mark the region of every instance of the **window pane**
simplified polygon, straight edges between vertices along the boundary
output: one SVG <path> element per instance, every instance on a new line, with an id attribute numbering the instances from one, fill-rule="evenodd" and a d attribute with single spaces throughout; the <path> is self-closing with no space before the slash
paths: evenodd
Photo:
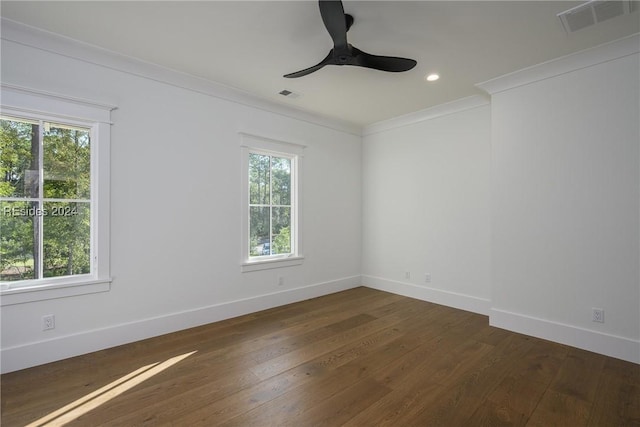
<path id="1" fill-rule="evenodd" d="M 249 174 L 250 196 L 250 204 L 257 205 L 268 205 L 270 201 L 270 156 L 262 155 L 251 153 L 249 156 Z"/>
<path id="2" fill-rule="evenodd" d="M 39 147 L 39 125 L 17 120 L 1 119 L 0 124 L 0 197 L 38 197 Z"/>
<path id="3" fill-rule="evenodd" d="M 0 281 L 8 281 L 30 279 L 35 278 L 34 269 L 34 260 L 39 258 L 36 252 L 38 248 L 34 243 L 38 231 L 37 220 L 38 206 L 38 202 L 14 202 L 0 201 Z"/>
<path id="4" fill-rule="evenodd" d="M 282 254 L 291 253 L 291 208 L 285 207 L 275 207 L 272 209 L 273 215 L 272 221 L 273 227 L 273 231 L 272 254 Z"/>
<path id="5" fill-rule="evenodd" d="M 272 205 L 291 205 L 291 160 L 287 158 L 272 157 L 272 190 L 273 192 Z"/>
<path id="6" fill-rule="evenodd" d="M 74 275 L 90 273 L 90 208 L 89 203 L 64 202 L 48 202 L 44 204 L 45 210 L 43 226 L 44 231 L 43 248 L 43 276 L 48 277 Z"/>
<path id="7" fill-rule="evenodd" d="M 270 209 L 267 207 L 250 207 L 250 240 L 249 244 L 250 250 L 250 256 L 256 256 L 269 255 L 271 252 L 269 225 L 269 215 Z"/>
<path id="8" fill-rule="evenodd" d="M 90 199 L 90 139 L 88 130 L 56 125 L 46 126 L 43 134 L 44 192 L 44 198 L 77 199 Z"/>

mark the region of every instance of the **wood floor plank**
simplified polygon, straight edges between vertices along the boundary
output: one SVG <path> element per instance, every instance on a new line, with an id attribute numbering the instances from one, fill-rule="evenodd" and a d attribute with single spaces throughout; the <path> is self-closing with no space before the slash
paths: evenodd
<path id="1" fill-rule="evenodd" d="M 578 426 L 583 426 L 587 425 L 591 405 L 587 402 L 577 397 L 564 394 L 548 388 L 533 414 L 525 426 L 530 427 L 555 427 Z"/>
<path id="2" fill-rule="evenodd" d="M 337 348 L 311 360 L 296 360 L 290 361 L 289 368 L 280 373 L 270 372 L 274 376 L 269 376 L 266 380 L 229 398 L 193 412 L 183 419 L 191 425 L 196 424 L 210 425 L 209 423 L 218 423 L 238 415 L 237 409 L 241 407 L 243 413 L 273 400 L 296 387 L 309 382 L 310 378 L 308 371 L 306 377 L 300 376 L 297 367 L 302 366 L 307 367 L 314 365 L 318 367 L 316 372 L 325 373 L 352 360 L 356 355 L 365 353 L 367 349 L 376 348 L 392 340 L 401 334 L 401 325 L 387 327 L 380 331 L 361 338 L 356 344 L 346 343 Z M 215 410 L 222 405 L 224 409 L 219 411 Z M 317 377 L 324 377 L 317 373 Z"/>
<path id="3" fill-rule="evenodd" d="M 619 360 L 613 359 L 608 359 L 605 364 L 591 410 L 588 425 L 593 427 L 608 426 L 640 426 L 640 385 L 637 380 L 640 366 Z"/>
<path id="4" fill-rule="evenodd" d="M 300 413 L 311 405 L 318 404 L 328 398 L 362 379 L 390 366 L 396 364 L 397 359 L 406 353 L 410 349 L 417 347 L 428 338 L 430 329 L 426 327 L 431 321 L 429 314 L 416 319 L 406 320 L 388 328 L 381 333 L 373 334 L 385 339 L 379 339 L 374 336 L 365 337 L 359 345 L 350 343 L 312 361 L 322 367 L 323 377 L 315 382 L 314 387 L 310 389 L 305 383 L 263 405 L 231 420 L 228 425 L 261 425 L 261 419 L 265 417 L 271 420 L 279 419 L 284 413 L 289 418 L 299 419 Z M 357 357 L 352 356 L 357 353 Z"/>
<path id="5" fill-rule="evenodd" d="M 302 413 L 298 416 L 283 420 L 284 422 L 280 425 L 293 426 L 309 425 L 312 426 L 331 426 L 342 425 L 357 414 L 390 392 L 390 389 L 370 378 L 365 378 L 335 394 L 328 399 Z"/>
<path id="6" fill-rule="evenodd" d="M 486 344 L 470 341 L 460 343 L 444 338 L 430 341 L 409 353 L 402 359 L 385 369 L 378 372 L 374 376 L 380 382 L 394 389 L 403 388 L 415 381 L 420 381 L 420 378 L 429 378 L 429 382 L 437 383 L 441 385 L 453 380 L 466 372 L 471 367 L 473 363 L 481 359 L 494 349 Z"/>
<path id="7" fill-rule="evenodd" d="M 356 323 L 350 323 L 350 328 L 344 327 L 343 333 L 335 335 L 326 342 L 312 343 L 301 352 L 291 352 L 277 358 L 278 365 L 272 360 L 250 368 L 253 372 L 264 365 L 269 368 L 267 373 L 263 373 L 262 381 L 247 388 L 238 391 L 232 395 L 200 407 L 195 403 L 203 399 L 195 399 L 201 392 L 193 388 L 178 399 L 188 402 L 187 406 L 181 405 L 181 412 L 169 414 L 169 419 L 182 418 L 185 422 L 199 424 L 213 422 L 212 417 L 218 424 L 244 411 L 248 411 L 273 399 L 300 383 L 306 383 L 309 379 L 300 372 L 305 371 L 309 376 L 309 367 L 314 372 L 321 372 L 345 362 L 352 353 L 361 351 L 359 347 L 369 347 L 373 343 L 390 341 L 399 334 L 400 323 L 406 314 L 399 315 L 395 314 L 378 320 L 377 328 L 362 328 Z M 145 408 L 144 420 L 151 420 L 155 423 L 168 421 L 166 419 L 155 417 L 152 413 L 158 409 L 157 405 Z M 123 423 L 137 423 L 141 421 L 139 414 L 123 419 L 119 419 L 116 424 Z M 375 332 L 367 336 L 363 335 L 363 331 Z M 413 301 L 405 301 L 406 305 L 414 305 Z M 351 344 L 354 340 L 359 342 L 358 346 Z M 325 352 L 317 352 L 318 348 Z M 290 371 L 291 367 L 298 368 Z"/>
<path id="8" fill-rule="evenodd" d="M 392 364 L 409 349 L 418 345 L 413 337 L 403 336 L 357 358 L 337 367 L 330 372 L 326 371 L 326 366 L 320 362 L 315 362 L 324 367 L 324 375 L 315 380 L 313 388 L 304 383 L 262 406 L 233 419 L 228 425 L 238 426 L 249 425 L 264 425 L 264 418 L 272 420 L 292 417 L 300 419 L 299 415 L 306 410 L 322 402 L 353 384 L 365 378 L 371 378 L 372 374 L 387 367 Z"/>
<path id="9" fill-rule="evenodd" d="M 640 426 L 640 365 L 634 364 L 491 327 L 484 316 L 362 287 L 157 337 L 1 376 L 1 426 L 24 426 L 46 417 L 54 421 L 69 418 L 68 426 L 296 426 L 472 426 L 476 425 L 533 426 Z"/>
<path id="10" fill-rule="evenodd" d="M 559 371 L 568 351 L 567 347 L 561 346 L 545 341 L 531 339 L 535 342 L 532 347 L 525 355 L 514 362 L 502 382 L 488 395 L 485 403 L 479 406 L 472 418 L 479 425 L 510 426 L 524 426 L 527 422 L 550 384 Z"/>
<path id="11" fill-rule="evenodd" d="M 530 417 L 547 389 L 547 386 L 540 382 L 527 382 L 521 381 L 512 376 L 506 376 L 493 392 L 489 394 L 484 404 L 479 406 L 472 417 L 474 425 L 509 426 L 525 426 Z"/>
<path id="12" fill-rule="evenodd" d="M 484 328 L 477 332 L 473 337 L 469 337 L 481 342 L 495 346 L 510 336 L 512 333 L 506 330 L 494 327 L 489 325 L 487 321 Z"/>
<path id="13" fill-rule="evenodd" d="M 290 368 L 292 364 L 299 364 L 311 360 L 318 355 L 341 347 L 350 342 L 387 329 L 386 334 L 394 333 L 388 330 L 392 326 L 400 324 L 402 321 L 411 317 L 412 313 L 410 306 L 415 305 L 411 300 L 410 304 L 406 304 L 402 311 L 398 312 L 394 312 L 383 317 L 379 317 L 355 327 L 338 332 L 324 339 L 313 342 L 303 347 L 258 364 L 251 368 L 252 372 L 262 379 L 265 379 L 285 371 Z"/>
<path id="14" fill-rule="evenodd" d="M 366 425 L 392 426 L 397 425 L 405 425 L 441 396 L 448 382 L 448 377 L 457 377 L 467 370 L 467 366 L 472 366 L 474 361 L 479 361 L 492 351 L 491 347 L 485 344 L 476 342 L 466 342 L 458 346 L 451 345 L 446 351 L 440 339 L 424 345 L 412 352 L 413 356 L 422 356 L 413 363 L 405 364 L 408 360 L 406 359 L 378 372 L 374 377 L 383 384 L 392 389 L 390 393 L 354 418 L 347 425 L 351 426 Z M 432 351 L 435 345 L 442 351 L 436 352 Z"/>
<path id="15" fill-rule="evenodd" d="M 251 386 L 259 384 L 260 380 L 245 367 L 239 367 L 227 370 L 207 367 L 206 356 L 202 359 L 185 360 L 183 365 L 150 379 L 125 395 L 109 402 L 96 409 L 86 416 L 78 418 L 76 426 L 88 425 L 92 419 L 100 419 L 102 424 L 125 425 L 135 418 L 135 423 L 144 422 L 156 423 L 155 412 L 163 412 L 161 419 L 175 419 L 188 412 L 192 409 L 194 404 L 198 407 L 204 402 L 218 400 Z M 144 415 L 138 410 L 145 407 Z"/>
<path id="16" fill-rule="evenodd" d="M 487 398 L 503 380 L 510 371 L 512 363 L 525 355 L 531 349 L 531 342 L 527 338 L 514 334 L 494 348 L 489 357 L 483 358 L 470 364 L 458 375 L 449 381 L 436 401 L 414 417 L 422 425 L 462 425 L 473 423 L 473 415 L 481 405 L 485 404 Z"/>
<path id="17" fill-rule="evenodd" d="M 249 355 L 256 364 L 260 364 L 282 356 L 305 347 L 312 344 L 335 336 L 335 335 L 350 329 L 363 325 L 377 319 L 369 314 L 358 314 L 313 330 L 303 334 L 291 336 L 250 352 Z"/>
<path id="18" fill-rule="evenodd" d="M 321 301 L 314 299 L 305 302 L 306 308 L 285 306 L 188 330 L 163 336 L 162 340 L 152 339 L 93 353 L 91 358 L 81 357 L 39 367 L 47 371 L 50 381 L 58 382 L 67 388 L 57 390 L 57 396 L 72 401 L 99 388 L 102 384 L 91 381 L 91 374 L 98 369 L 103 375 L 109 374 L 103 382 L 106 384 L 139 367 L 168 357 L 175 352 L 192 350 L 194 341 L 198 346 L 202 351 L 204 342 L 209 347 L 219 348 L 228 355 L 234 352 L 231 344 L 249 342 L 250 348 L 255 349 L 259 344 L 251 341 L 250 336 L 244 332 L 249 331 L 255 335 L 268 330 L 280 335 L 292 332 L 286 330 L 286 325 L 292 323 L 299 325 L 302 319 L 309 320 L 311 312 L 314 316 L 335 321 L 336 317 L 358 311 L 352 308 L 362 304 L 377 307 L 381 305 L 388 305 L 401 297 L 387 298 L 382 294 L 363 293 L 357 288 L 347 299 L 336 294 L 327 296 Z M 29 402 L 44 400 L 49 393 L 45 388 L 38 387 L 39 377 L 30 380 L 30 371 L 26 371 L 22 376 L 22 381 L 10 382 L 11 374 L 4 376 L 5 395 L 14 396 L 16 400 L 21 396 L 28 396 L 27 400 L 6 402 L 30 412 Z M 138 364 L 123 365 L 130 361 L 136 360 Z M 52 408 L 42 408 L 46 412 Z M 279 322 L 273 325 L 273 319 Z M 313 322 L 304 322 L 305 326 Z M 108 357 L 109 363 L 104 362 Z"/>
<path id="19" fill-rule="evenodd" d="M 557 376 L 551 385 L 551 389 L 560 393 L 578 398 L 590 403 L 594 399 L 602 371 L 606 360 L 605 356 L 598 355 L 584 350 L 576 349 L 571 349 L 563 363 Z"/>

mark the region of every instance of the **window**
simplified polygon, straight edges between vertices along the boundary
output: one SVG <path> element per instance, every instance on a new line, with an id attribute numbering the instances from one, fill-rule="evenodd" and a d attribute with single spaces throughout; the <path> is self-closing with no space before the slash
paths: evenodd
<path id="1" fill-rule="evenodd" d="M 277 255 L 290 255 L 295 249 L 292 240 L 291 230 L 293 225 L 291 216 L 292 202 L 291 192 L 292 164 L 296 162 L 294 158 L 268 153 L 249 151 L 249 258 Z"/>
<path id="2" fill-rule="evenodd" d="M 109 276 L 109 125 L 108 121 L 112 107 L 98 105 L 48 94 L 43 94 L 20 88 L 2 86 L 2 110 L 0 114 L 0 282 L 2 294 L 2 305 L 108 290 Z"/>
<path id="3" fill-rule="evenodd" d="M 301 264 L 302 260 L 300 229 L 300 171 L 304 146 L 264 138 L 242 133 L 243 185 L 242 193 L 243 201 L 243 218 L 242 271 L 249 271 Z"/>
<path id="4" fill-rule="evenodd" d="M 91 254 L 91 173 L 90 160 L 91 146 L 90 129 L 39 121 L 0 116 L 0 169 L 3 175 L 0 184 L 0 281 L 13 281 L 90 274 Z"/>

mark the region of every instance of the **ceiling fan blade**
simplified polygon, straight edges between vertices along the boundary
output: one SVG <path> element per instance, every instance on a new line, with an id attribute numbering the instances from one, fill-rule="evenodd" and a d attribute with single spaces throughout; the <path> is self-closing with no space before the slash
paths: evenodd
<path id="1" fill-rule="evenodd" d="M 319 6 L 321 15 L 325 26 L 333 41 L 335 50 L 339 51 L 348 49 L 347 36 L 346 38 L 347 28 L 347 19 L 345 15 L 342 3 L 340 0 L 319 0 Z"/>
<path id="2" fill-rule="evenodd" d="M 288 78 L 296 78 L 304 76 L 314 72 L 324 67 L 325 65 L 334 64 L 333 55 L 333 48 L 326 57 L 319 63 L 313 66 L 306 69 L 284 75 L 283 77 Z"/>
<path id="3" fill-rule="evenodd" d="M 380 70 L 390 72 L 402 72 L 407 71 L 415 67 L 417 63 L 415 60 L 405 58 L 384 56 L 380 56 L 369 54 L 353 47 L 352 46 L 353 56 L 353 61 L 350 61 L 349 65 L 355 65 Z"/>
<path id="4" fill-rule="evenodd" d="M 347 43 L 347 32 L 354 21 L 353 16 L 345 14 L 341 0 L 319 0 L 319 7 L 323 22 L 334 43 L 334 47 L 324 59 L 318 64 L 303 70 L 284 75 L 285 78 L 296 78 L 310 74 L 328 65 L 349 65 L 358 66 L 391 72 L 400 72 L 407 71 L 415 67 L 417 63 L 415 60 L 406 58 L 372 55 L 355 48 Z"/>

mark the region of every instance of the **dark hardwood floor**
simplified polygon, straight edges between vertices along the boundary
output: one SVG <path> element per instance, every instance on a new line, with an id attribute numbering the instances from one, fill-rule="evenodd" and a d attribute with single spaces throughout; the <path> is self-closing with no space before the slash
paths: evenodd
<path id="1" fill-rule="evenodd" d="M 21 371 L 1 376 L 2 426 L 47 425 L 91 426 L 197 426 L 476 426 L 522 425 L 531 426 L 640 426 L 640 365 L 490 327 L 487 317 L 366 288 L 359 288 Z"/>

